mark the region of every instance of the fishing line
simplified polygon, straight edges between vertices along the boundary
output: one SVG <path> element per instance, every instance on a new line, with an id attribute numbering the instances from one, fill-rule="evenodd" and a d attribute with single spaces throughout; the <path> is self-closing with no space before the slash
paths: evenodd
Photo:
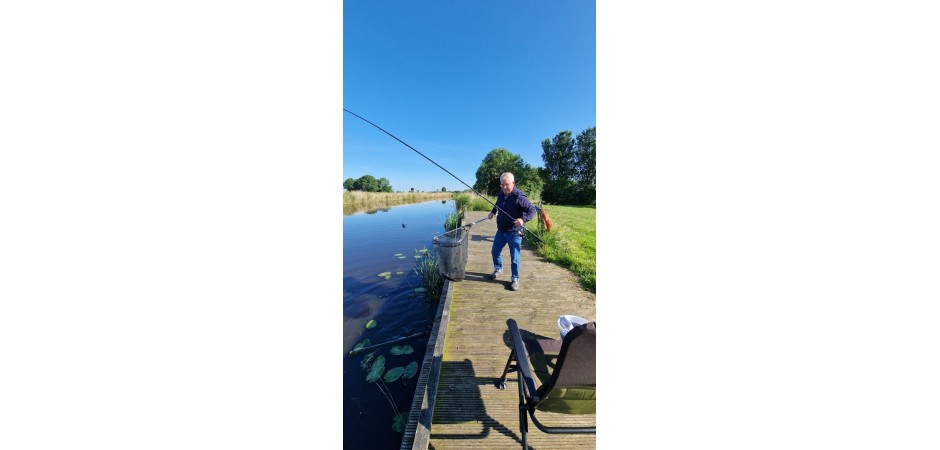
<path id="1" fill-rule="evenodd" d="M 413 147 L 403 141 L 388 131 L 359 115 L 347 109 L 343 108 L 344 111 L 366 122 L 395 139 L 432 163 L 456 179 L 490 204 L 499 211 L 511 217 L 506 211 L 499 207 L 485 196 L 481 194 L 469 185 L 452 173 Z M 533 232 L 529 231 L 530 235 L 541 241 Z M 528 231 L 524 226 L 522 229 Z"/>

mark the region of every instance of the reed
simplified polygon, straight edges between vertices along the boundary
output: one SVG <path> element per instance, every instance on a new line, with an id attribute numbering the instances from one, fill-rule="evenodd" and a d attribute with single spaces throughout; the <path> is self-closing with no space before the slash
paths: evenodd
<path id="1" fill-rule="evenodd" d="M 444 224 L 444 232 L 451 231 L 459 227 L 462 220 L 462 215 L 455 211 L 450 213 L 445 217 Z"/>
<path id="2" fill-rule="evenodd" d="M 417 263 L 413 265 L 413 270 L 419 277 L 424 290 L 424 294 L 427 300 L 431 301 L 439 299 L 443 289 L 444 279 L 440 272 L 440 266 L 433 253 L 429 252 Z"/>
<path id="3" fill-rule="evenodd" d="M 454 194 L 447 192 L 412 192 L 390 193 L 369 192 L 361 191 L 343 191 L 343 214 L 348 215 L 358 212 L 379 210 L 402 204 L 416 203 L 434 200 L 450 200 Z"/>

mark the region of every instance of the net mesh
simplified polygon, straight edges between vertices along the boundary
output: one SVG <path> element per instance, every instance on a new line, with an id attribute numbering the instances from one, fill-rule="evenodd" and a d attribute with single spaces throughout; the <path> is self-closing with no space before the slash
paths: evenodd
<path id="1" fill-rule="evenodd" d="M 468 250 L 469 238 L 467 240 L 468 230 L 464 228 L 457 228 L 441 235 L 435 236 L 433 240 L 435 251 L 435 258 L 437 259 L 441 275 L 453 281 L 458 281 L 464 279 L 465 275 L 465 270 L 468 254 Z"/>

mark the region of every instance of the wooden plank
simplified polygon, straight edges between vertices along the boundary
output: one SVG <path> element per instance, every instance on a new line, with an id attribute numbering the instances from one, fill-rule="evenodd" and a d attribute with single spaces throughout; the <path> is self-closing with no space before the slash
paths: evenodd
<path id="1" fill-rule="evenodd" d="M 436 319 L 432 329 L 415 394 L 400 449 L 404 450 L 413 449 L 427 449 L 435 404 L 436 395 L 444 346 L 450 315 L 450 309 L 453 293 L 453 282 L 445 279 L 444 285 L 436 314 Z"/>
<path id="2" fill-rule="evenodd" d="M 503 249 L 503 274 L 496 282 L 487 278 L 494 268 L 490 252 L 495 231 L 495 219 L 474 225 L 470 230 L 466 279 L 453 284 L 449 323 L 444 335 L 434 345 L 443 346 L 437 384 L 428 446 L 414 445 L 415 449 L 513 448 L 522 445 L 519 425 L 516 374 L 511 374 L 505 390 L 497 389 L 495 384 L 503 372 L 510 350 L 506 319 L 515 318 L 523 334 L 559 338 L 556 322 L 559 315 L 572 314 L 591 320 L 596 320 L 596 295 L 581 288 L 576 276 L 566 269 L 546 261 L 524 246 L 522 253 L 520 291 L 509 290 L 510 274 L 508 247 Z M 534 448 L 595 448 L 596 435 L 560 435 L 543 433 L 530 423 L 526 441 Z M 574 416 L 538 413 L 539 420 L 548 425 L 566 424 L 588 426 L 595 424 L 596 415 Z M 464 221 L 470 223 L 486 217 L 487 212 L 468 212 Z"/>

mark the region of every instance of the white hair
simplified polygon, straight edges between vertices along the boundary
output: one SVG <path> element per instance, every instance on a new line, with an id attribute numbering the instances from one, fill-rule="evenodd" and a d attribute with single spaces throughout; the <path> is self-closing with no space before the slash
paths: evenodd
<path id="1" fill-rule="evenodd" d="M 514 182 L 514 176 L 512 173 L 508 172 L 504 172 L 500 177 L 500 182 L 506 181 L 507 177 L 510 181 Z"/>

